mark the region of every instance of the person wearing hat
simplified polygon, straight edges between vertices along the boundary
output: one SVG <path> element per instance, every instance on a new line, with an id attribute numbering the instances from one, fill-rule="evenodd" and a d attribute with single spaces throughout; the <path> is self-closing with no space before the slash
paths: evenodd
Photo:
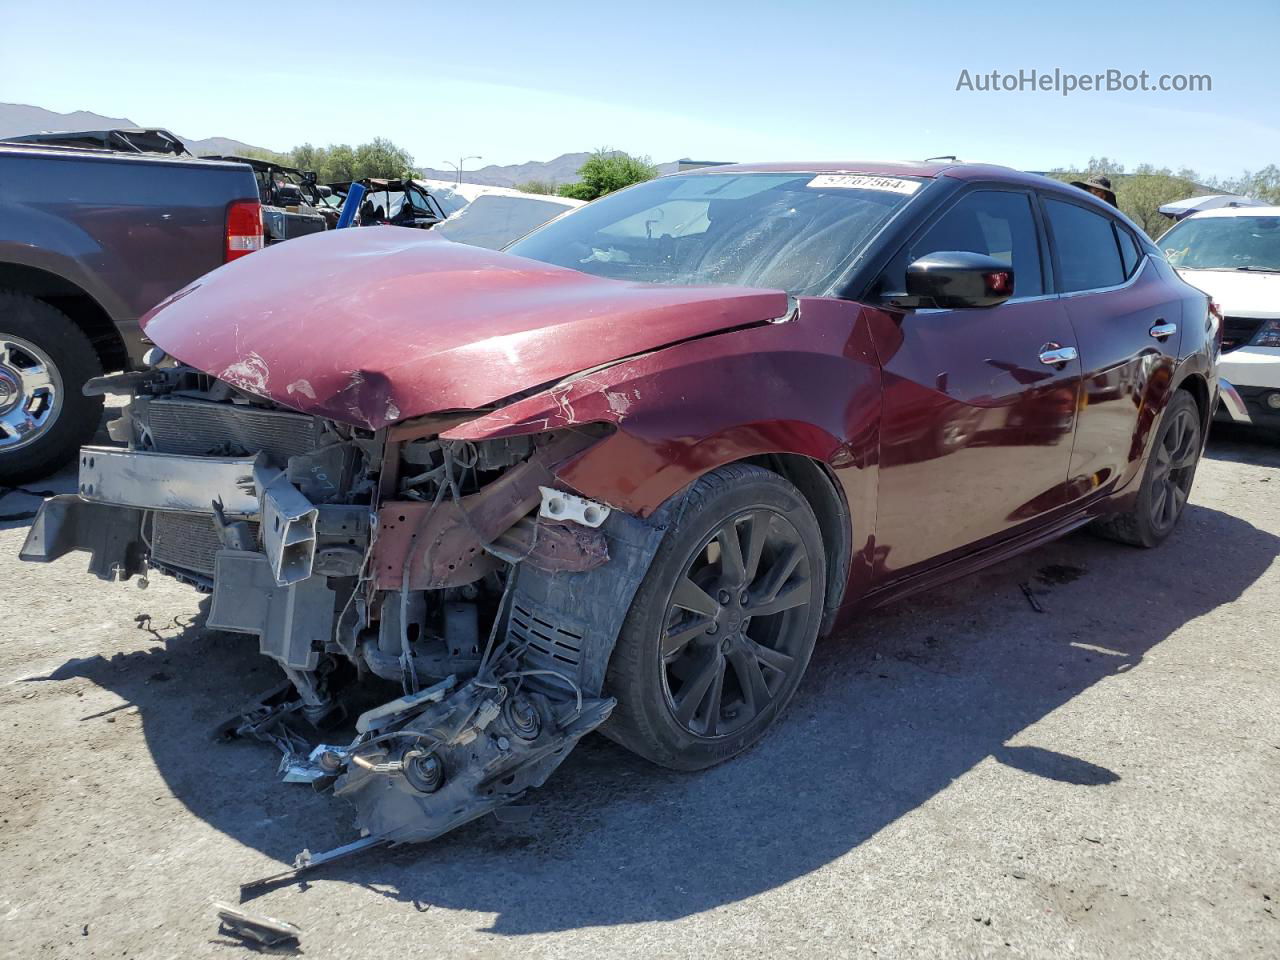
<path id="1" fill-rule="evenodd" d="M 1109 178 L 1103 175 L 1092 175 L 1084 181 L 1072 181 L 1071 184 L 1096 196 L 1108 203 L 1118 208 L 1118 204 Z"/>

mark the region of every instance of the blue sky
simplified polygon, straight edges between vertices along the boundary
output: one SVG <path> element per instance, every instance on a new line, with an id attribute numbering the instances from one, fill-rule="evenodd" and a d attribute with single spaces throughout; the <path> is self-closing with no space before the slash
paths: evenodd
<path id="1" fill-rule="evenodd" d="M 299 142 L 358 142 L 382 134 L 406 146 L 423 166 L 474 153 L 495 164 L 549 159 L 560 153 L 608 145 L 664 161 L 688 155 L 702 159 L 900 159 L 945 154 L 1033 169 L 1082 163 L 1092 154 L 1227 175 L 1280 162 L 1280 82 L 1276 68 L 1280 2 L 1248 0 L 1221 7 L 1172 1 L 1143 10 L 1096 4 L 1071 19 L 1005 3 L 699 2 L 483 2 L 369 4 L 224 2 L 197 5 L 0 0 L 0 101 L 30 103 L 63 112 L 82 109 L 172 128 L 190 137 L 230 136 L 280 150 Z M 1210 74 L 1213 92 L 984 93 L 956 91 L 959 74 L 1056 68 L 1081 74 L 1103 71 Z"/>

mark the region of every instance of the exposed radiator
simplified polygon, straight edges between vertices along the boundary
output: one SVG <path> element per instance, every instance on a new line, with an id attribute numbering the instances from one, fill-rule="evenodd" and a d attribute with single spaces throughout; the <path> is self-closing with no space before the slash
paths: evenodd
<path id="1" fill-rule="evenodd" d="M 310 452 L 318 446 L 321 424 L 317 418 L 292 412 L 251 408 L 236 404 L 168 398 L 159 398 L 148 402 L 145 420 L 156 451 L 192 455 L 252 455 L 261 451 L 282 468 L 289 457 Z"/>
<path id="2" fill-rule="evenodd" d="M 151 559 L 161 566 L 201 574 L 212 579 L 214 574 L 215 554 L 223 545 L 214 518 L 208 515 L 165 512 L 154 512 L 151 528 Z M 255 540 L 259 539 L 259 523 L 250 521 L 248 525 Z"/>

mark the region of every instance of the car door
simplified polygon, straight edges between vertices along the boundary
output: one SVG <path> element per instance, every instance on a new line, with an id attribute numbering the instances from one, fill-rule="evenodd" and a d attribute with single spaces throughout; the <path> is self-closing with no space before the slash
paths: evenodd
<path id="1" fill-rule="evenodd" d="M 1078 203 L 1056 195 L 1041 198 L 1054 257 L 1056 285 L 1075 333 L 1080 354 L 1082 393 L 1069 472 L 1073 500 L 1107 492 L 1129 481 L 1140 467 L 1146 439 L 1171 382 L 1180 343 L 1181 299 L 1126 225 L 1084 202 Z"/>
<path id="2" fill-rule="evenodd" d="M 892 260 L 880 280 L 880 290 L 901 289 L 907 264 L 931 252 L 961 250 L 989 255 L 1013 266 L 1015 287 L 1012 299 L 991 308 L 918 309 L 899 315 L 895 330 L 878 344 L 884 377 L 883 412 L 876 545 L 885 558 L 882 575 L 887 579 L 1043 518 L 1067 500 L 1066 482 L 1079 381 L 1074 332 L 1053 289 L 1035 197 L 1030 191 L 984 187 L 966 192 L 922 229 Z"/>

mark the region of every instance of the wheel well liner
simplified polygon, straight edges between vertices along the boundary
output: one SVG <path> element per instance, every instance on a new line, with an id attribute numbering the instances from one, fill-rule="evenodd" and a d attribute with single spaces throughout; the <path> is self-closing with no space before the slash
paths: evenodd
<path id="1" fill-rule="evenodd" d="M 1190 373 L 1179 384 L 1177 389 L 1189 392 L 1197 404 L 1200 413 L 1202 430 L 1207 431 L 1213 412 L 1210 408 L 1210 399 L 1208 385 L 1204 377 L 1197 373 Z"/>
<path id="2" fill-rule="evenodd" d="M 836 613 L 840 606 L 848 579 L 851 556 L 852 527 L 849 506 L 828 466 L 803 455 L 784 453 L 774 453 L 747 458 L 744 462 L 753 463 L 784 477 L 797 487 L 813 509 L 822 532 L 828 574 L 823 618 L 819 634 L 828 635 L 834 625 Z"/>
<path id="3" fill-rule="evenodd" d="M 0 287 L 28 295 L 45 302 L 64 313 L 88 336 L 106 371 L 126 369 L 129 362 L 126 346 L 109 314 L 91 295 L 70 280 L 45 270 L 23 264 L 0 263 Z"/>

